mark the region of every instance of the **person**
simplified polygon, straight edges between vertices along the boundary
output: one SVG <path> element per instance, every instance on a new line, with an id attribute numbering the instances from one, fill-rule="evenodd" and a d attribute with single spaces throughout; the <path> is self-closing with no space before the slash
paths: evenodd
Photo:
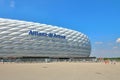
<path id="1" fill-rule="evenodd" d="M 1 62 L 4 64 L 4 60 L 2 58 Z"/>
<path id="2" fill-rule="evenodd" d="M 112 64 L 116 64 L 116 61 L 114 60 L 113 59 Z"/>

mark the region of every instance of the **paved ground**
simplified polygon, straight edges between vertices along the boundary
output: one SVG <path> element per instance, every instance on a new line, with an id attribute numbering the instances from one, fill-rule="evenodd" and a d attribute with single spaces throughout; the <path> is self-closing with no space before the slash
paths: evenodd
<path id="1" fill-rule="evenodd" d="M 120 80 L 120 63 L 114 64 L 95 63 L 75 63 L 71 62 L 73 63 L 63 62 L 61 62 L 56 63 L 18 63 L 20 64 L 16 63 L 6 63 L 4 64 L 0 63 L 0 80 Z"/>

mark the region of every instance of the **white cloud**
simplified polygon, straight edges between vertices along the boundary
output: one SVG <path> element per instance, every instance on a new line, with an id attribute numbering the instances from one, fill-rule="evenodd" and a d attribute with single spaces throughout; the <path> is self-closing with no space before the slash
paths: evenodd
<path id="1" fill-rule="evenodd" d="M 95 42 L 95 44 L 103 44 L 103 42 Z"/>
<path id="2" fill-rule="evenodd" d="M 118 43 L 120 43 L 120 38 L 119 38 L 115 41 Z"/>
<path id="3" fill-rule="evenodd" d="M 118 47 L 119 46 L 114 46 L 113 49 L 117 49 Z"/>
<path id="4" fill-rule="evenodd" d="M 10 7 L 13 8 L 15 7 L 15 2 L 12 0 L 10 3 Z"/>
<path id="5" fill-rule="evenodd" d="M 91 56 L 102 57 L 120 57 L 120 49 L 118 48 L 114 49 L 96 49 L 96 50 L 91 52 Z"/>

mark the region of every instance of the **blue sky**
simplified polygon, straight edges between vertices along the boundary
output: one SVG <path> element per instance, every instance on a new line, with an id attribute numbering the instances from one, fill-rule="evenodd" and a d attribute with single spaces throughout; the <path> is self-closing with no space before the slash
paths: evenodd
<path id="1" fill-rule="evenodd" d="M 53 25 L 60 26 L 71 29 L 79 31 L 85 34 L 90 38 L 92 46 L 92 52 L 91 56 L 102 57 L 120 57 L 120 0 L 0 0 L 0 17 L 3 18 L 17 19 L 20 20 L 30 21 L 48 24 Z"/>

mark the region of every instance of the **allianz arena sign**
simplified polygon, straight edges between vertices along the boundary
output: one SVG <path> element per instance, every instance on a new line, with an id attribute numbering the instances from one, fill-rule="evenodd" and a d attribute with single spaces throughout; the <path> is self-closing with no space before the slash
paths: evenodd
<path id="1" fill-rule="evenodd" d="M 29 33 L 29 35 L 36 36 L 42 36 L 46 37 L 55 38 L 65 39 L 66 37 L 67 36 L 58 35 L 54 33 L 47 33 L 39 32 L 34 30 L 30 30 Z"/>

